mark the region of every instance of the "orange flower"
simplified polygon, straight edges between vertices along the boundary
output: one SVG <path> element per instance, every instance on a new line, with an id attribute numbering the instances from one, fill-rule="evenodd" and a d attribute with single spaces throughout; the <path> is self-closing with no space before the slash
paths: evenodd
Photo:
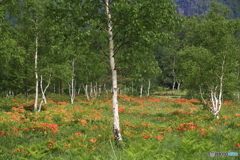
<path id="1" fill-rule="evenodd" d="M 127 131 L 123 131 L 124 134 L 130 136 L 134 135 L 131 133 L 132 132 Z"/>
<path id="2" fill-rule="evenodd" d="M 53 142 L 49 142 L 47 145 L 49 146 L 46 146 L 50 149 L 51 149 L 54 143 Z"/>
<path id="3" fill-rule="evenodd" d="M 143 135 L 143 138 L 148 139 L 146 138 L 151 138 L 151 136 L 145 135 Z"/>
<path id="4" fill-rule="evenodd" d="M 123 112 L 125 109 L 125 107 L 122 107 L 118 109 L 119 112 Z"/>
<path id="5" fill-rule="evenodd" d="M 240 147 L 240 143 L 238 143 L 234 145 L 237 147 Z"/>
<path id="6" fill-rule="evenodd" d="M 7 137 L 6 136 L 4 132 L 5 131 L 0 131 L 0 135 L 3 137 Z"/>
<path id="7" fill-rule="evenodd" d="M 74 134 L 74 135 L 78 135 L 81 136 L 83 134 L 79 132 L 75 133 Z"/>
<path id="8" fill-rule="evenodd" d="M 165 132 L 163 131 L 158 133 L 162 134 L 160 135 L 165 135 Z"/>
<path id="9" fill-rule="evenodd" d="M 158 136 L 157 135 L 157 140 L 162 140 L 163 138 L 164 137 Z"/>
<path id="10" fill-rule="evenodd" d="M 143 101 L 139 100 L 136 100 L 135 102 L 140 105 L 143 104 Z"/>
<path id="11" fill-rule="evenodd" d="M 215 131 L 218 129 L 213 128 L 215 127 L 210 126 L 209 129 L 211 129 Z"/>
<path id="12" fill-rule="evenodd" d="M 85 125 L 87 122 L 87 121 L 82 119 L 81 121 L 80 119 L 80 123 L 85 126 Z"/>
<path id="13" fill-rule="evenodd" d="M 65 145 L 67 148 L 71 146 L 70 142 L 69 144 L 65 143 Z"/>
<path id="14" fill-rule="evenodd" d="M 203 132 L 201 133 L 202 137 L 206 135 L 206 134 L 207 133 Z"/>
<path id="15" fill-rule="evenodd" d="M 98 140 L 95 139 L 91 139 L 89 141 L 92 143 L 94 143 Z"/>
<path id="16" fill-rule="evenodd" d="M 201 129 L 200 132 L 204 132 L 208 130 L 205 129 Z"/>

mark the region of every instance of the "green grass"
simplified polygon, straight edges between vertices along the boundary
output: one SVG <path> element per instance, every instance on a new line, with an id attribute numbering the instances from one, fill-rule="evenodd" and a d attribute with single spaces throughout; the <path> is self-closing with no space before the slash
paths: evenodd
<path id="1" fill-rule="evenodd" d="M 161 97 L 161 96 L 173 98 L 184 98 L 186 95 L 186 91 L 176 90 L 162 89 L 162 90 L 154 92 L 153 95 L 155 97 Z"/>
<path id="2" fill-rule="evenodd" d="M 120 146 L 114 141 L 112 133 L 112 112 L 110 96 L 101 99 L 88 102 L 84 97 L 77 97 L 75 104 L 72 105 L 66 102 L 68 97 L 53 97 L 48 104 L 44 106 L 45 110 L 39 113 L 33 113 L 24 109 L 32 105 L 32 101 L 25 102 L 23 99 L 2 99 L 0 102 L 0 115 L 1 119 L 0 126 L 0 159 L 8 160 L 33 160 L 37 159 L 46 160 L 108 160 L 182 160 L 229 159 L 239 159 L 240 155 L 234 157 L 220 156 L 210 157 L 210 151 L 221 152 L 237 152 L 240 154 L 240 148 L 235 144 L 240 144 L 240 135 L 239 131 L 240 127 L 240 104 L 229 102 L 223 105 L 219 120 L 215 120 L 212 115 L 199 104 L 193 104 L 193 100 L 165 98 L 165 97 L 158 98 L 144 97 L 142 98 L 119 95 L 119 105 L 121 128 L 121 133 L 123 137 L 123 145 Z"/>

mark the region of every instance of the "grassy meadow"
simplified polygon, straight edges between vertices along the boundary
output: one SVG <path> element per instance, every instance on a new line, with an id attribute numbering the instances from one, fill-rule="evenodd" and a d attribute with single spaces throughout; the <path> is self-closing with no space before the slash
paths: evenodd
<path id="1" fill-rule="evenodd" d="M 197 100 L 180 98 L 154 97 L 138 97 L 119 95 L 119 110 L 121 126 L 121 133 L 123 137 L 123 144 L 119 146 L 114 140 L 112 132 L 112 115 L 111 96 L 107 96 L 101 99 L 97 99 L 90 101 L 81 96 L 76 96 L 75 104 L 71 105 L 68 101 L 68 97 L 59 97 L 55 95 L 44 105 L 43 110 L 39 113 L 32 113 L 33 104 L 33 100 L 28 102 L 24 99 L 18 98 L 8 98 L 0 100 L 0 159 L 3 160 L 189 160 L 228 159 L 226 160 L 240 159 L 240 155 L 237 156 L 220 156 L 210 157 L 210 151 L 221 152 L 237 152 L 240 154 L 240 103 L 229 101 L 225 101 L 220 114 L 220 120 L 213 119 L 212 114 L 201 105 Z"/>

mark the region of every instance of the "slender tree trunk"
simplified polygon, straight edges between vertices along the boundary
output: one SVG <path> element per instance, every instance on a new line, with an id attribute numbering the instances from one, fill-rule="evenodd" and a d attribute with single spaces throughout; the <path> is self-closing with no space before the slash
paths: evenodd
<path id="1" fill-rule="evenodd" d="M 60 78 L 59 87 L 60 96 L 61 95 L 65 94 L 64 93 L 64 89 L 63 82 Z"/>
<path id="2" fill-rule="evenodd" d="M 84 84 L 81 86 L 83 86 L 87 100 L 90 101 L 89 95 L 88 92 L 88 86 L 87 84 L 84 88 Z"/>
<path id="3" fill-rule="evenodd" d="M 219 119 L 219 113 L 221 109 L 222 104 L 222 100 L 223 86 L 224 73 L 225 61 L 225 57 L 226 59 L 225 55 L 223 58 L 224 58 L 222 62 L 221 71 L 221 75 L 217 75 L 219 79 L 219 86 L 214 87 L 211 88 L 211 97 L 212 107 L 212 111 L 214 115 L 215 118 L 218 119 Z M 219 90 L 218 88 L 219 87 Z"/>
<path id="4" fill-rule="evenodd" d="M 104 83 L 104 89 L 107 95 L 108 95 L 108 91 L 106 85 L 106 83 Z"/>
<path id="5" fill-rule="evenodd" d="M 93 86 L 91 81 L 90 86 L 90 97 L 93 98 Z"/>
<path id="6" fill-rule="evenodd" d="M 140 94 L 139 92 L 140 97 L 142 97 L 143 89 L 143 85 L 141 85 L 140 88 Z"/>
<path id="7" fill-rule="evenodd" d="M 74 78 L 75 66 L 75 62 L 76 61 L 72 60 L 72 74 L 73 74 L 71 78 L 71 84 L 69 84 L 69 88 L 70 96 L 71 104 L 75 103 L 74 102 L 75 96 L 75 87 Z"/>
<path id="8" fill-rule="evenodd" d="M 35 87 L 35 97 L 34 108 L 34 112 L 37 112 L 38 110 L 38 105 L 37 107 L 38 103 L 38 99 L 39 85 L 38 70 L 38 42 L 39 44 L 38 39 L 39 34 L 36 27 L 35 43 L 35 84 L 36 82 Z M 37 21 L 36 20 L 35 25 L 37 25 Z"/>
<path id="9" fill-rule="evenodd" d="M 98 90 L 98 94 L 100 97 L 102 90 L 101 91 L 102 88 L 101 87 L 103 86 L 99 85 Z"/>
<path id="10" fill-rule="evenodd" d="M 150 89 L 151 83 L 150 79 L 148 79 L 148 83 L 147 96 L 151 95 L 150 94 Z"/>
<path id="11" fill-rule="evenodd" d="M 95 99 L 97 97 L 98 93 L 97 85 L 98 86 L 97 82 L 96 81 L 96 85 L 94 87 L 94 93 Z"/>
<path id="12" fill-rule="evenodd" d="M 112 74 L 112 81 L 113 93 L 112 97 L 113 113 L 114 119 L 113 130 L 114 136 L 117 141 L 122 141 L 122 137 L 120 131 L 120 126 L 118 108 L 118 101 L 117 96 L 118 92 L 117 79 L 117 71 L 115 67 L 114 48 L 113 32 L 111 31 L 113 30 L 112 25 L 110 7 L 110 3 L 109 5 L 110 0 L 105 0 L 106 8 L 106 12 L 108 20 L 108 26 L 109 44 L 110 63 Z"/>
<path id="13" fill-rule="evenodd" d="M 42 104 L 44 104 L 42 103 L 47 104 L 46 95 L 46 91 L 50 84 L 51 77 L 50 79 L 51 75 L 52 74 L 50 74 L 48 82 L 45 88 L 43 90 L 42 80 L 43 82 L 42 75 L 40 77 L 40 86 L 42 95 L 42 99 L 40 103 L 38 108 L 38 112 L 42 111 L 41 110 Z"/>
<path id="14" fill-rule="evenodd" d="M 80 94 L 81 88 L 81 86 L 79 86 L 79 88 L 77 92 L 77 94 Z"/>
<path id="15" fill-rule="evenodd" d="M 173 77 L 173 81 L 172 90 L 175 90 L 176 81 L 175 68 L 175 55 L 173 61 L 173 67 L 172 65 L 173 69 L 172 67 Z"/>
<path id="16" fill-rule="evenodd" d="M 180 90 L 181 82 L 177 82 L 177 90 Z"/>
<path id="17" fill-rule="evenodd" d="M 172 90 L 175 90 L 175 84 L 176 86 L 175 77 L 174 80 L 172 87 Z"/>
<path id="18" fill-rule="evenodd" d="M 209 95 L 211 95 L 211 99 L 212 107 L 211 107 L 213 114 L 216 119 L 219 119 L 219 114 L 218 114 L 221 108 L 221 91 L 219 91 L 219 96 L 217 93 L 217 87 L 215 87 L 215 88 L 211 90 L 211 94 Z"/>

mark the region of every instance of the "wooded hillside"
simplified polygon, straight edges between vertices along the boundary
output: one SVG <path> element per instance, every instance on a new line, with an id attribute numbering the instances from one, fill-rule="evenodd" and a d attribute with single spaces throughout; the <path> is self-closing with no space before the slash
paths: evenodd
<path id="1" fill-rule="evenodd" d="M 178 7 L 177 9 L 178 13 L 189 16 L 197 15 L 201 14 L 205 14 L 209 11 L 211 2 L 211 0 L 174 0 Z M 215 2 L 219 2 L 225 5 L 231 10 L 230 17 L 231 18 L 239 18 L 240 16 L 240 1 L 238 0 L 215 0 Z"/>

